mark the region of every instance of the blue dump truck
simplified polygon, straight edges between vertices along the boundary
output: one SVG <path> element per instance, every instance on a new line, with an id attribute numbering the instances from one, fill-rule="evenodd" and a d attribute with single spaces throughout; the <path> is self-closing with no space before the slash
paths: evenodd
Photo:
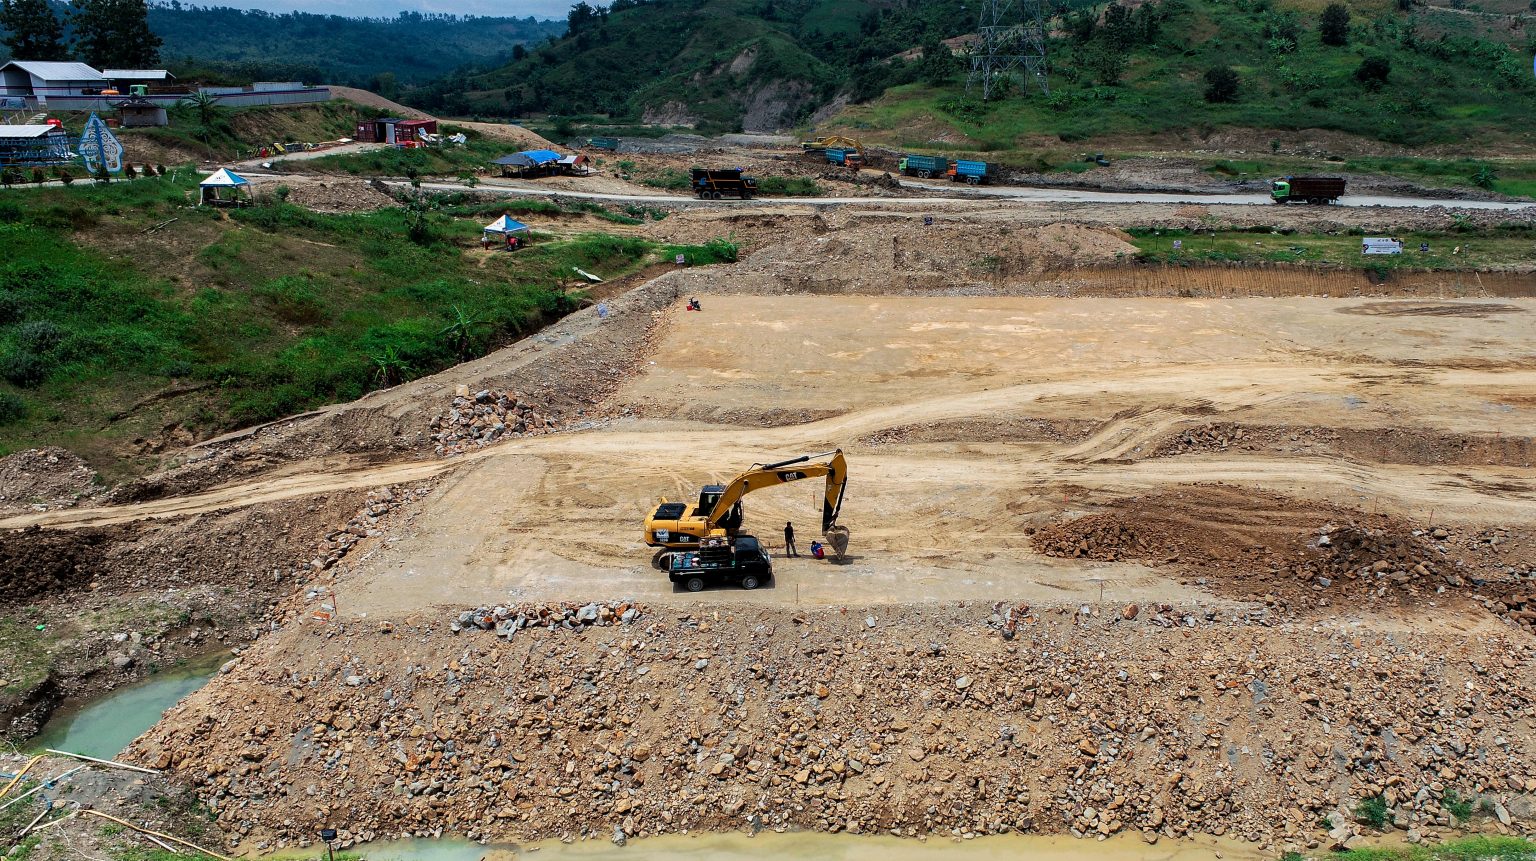
<path id="1" fill-rule="evenodd" d="M 904 175 L 925 178 L 930 178 L 943 175 L 948 170 L 949 166 L 948 160 L 942 157 L 909 154 L 902 157 L 898 163 L 898 171 Z"/>
<path id="2" fill-rule="evenodd" d="M 974 185 L 987 182 L 989 178 L 989 166 L 986 162 L 978 161 L 959 160 L 953 163 L 947 172 L 949 178 L 953 181 L 963 181 Z"/>
<path id="3" fill-rule="evenodd" d="M 824 150 L 826 162 L 836 165 L 857 168 L 862 166 L 862 155 L 858 150 L 850 148 L 830 147 Z"/>
<path id="4" fill-rule="evenodd" d="M 758 188 L 756 178 L 745 175 L 742 168 L 720 169 L 693 168 L 691 172 L 692 188 L 700 199 L 709 199 L 718 200 L 725 196 L 733 196 L 745 200 L 751 199 Z"/>

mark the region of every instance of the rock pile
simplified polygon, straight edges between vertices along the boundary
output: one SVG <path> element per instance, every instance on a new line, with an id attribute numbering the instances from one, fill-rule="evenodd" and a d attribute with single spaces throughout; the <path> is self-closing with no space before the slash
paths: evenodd
<path id="1" fill-rule="evenodd" d="M 1125 559 L 1138 559 L 1166 553 L 1171 543 L 1169 536 L 1157 533 L 1140 524 L 1133 526 L 1113 512 L 1086 516 L 1038 529 L 1030 539 L 1035 551 L 1048 556 L 1068 558 L 1082 558 L 1105 561 L 1117 561 Z"/>
<path id="2" fill-rule="evenodd" d="M 79 457 L 61 446 L 25 450 L 0 458 L 0 511 L 10 508 L 26 508 L 38 510 L 73 506 L 100 493 L 103 488 L 96 483 L 96 473 Z"/>
<path id="3" fill-rule="evenodd" d="M 1317 542 L 1324 555 L 1320 563 L 1321 574 L 1368 581 L 1385 581 L 1397 585 L 1430 580 L 1437 572 L 1433 551 L 1415 536 L 1405 530 L 1393 530 L 1349 525 L 1337 527 L 1331 525 L 1321 530 Z M 1460 578 L 1452 575 L 1449 585 L 1462 586 Z M 1303 566 L 1302 577 L 1311 575 L 1310 566 Z"/>
<path id="4" fill-rule="evenodd" d="M 482 447 L 503 438 L 528 436 L 552 432 L 560 426 L 556 419 L 542 415 L 516 394 L 497 389 L 485 389 L 471 394 L 467 386 L 461 385 L 456 388 L 451 407 L 433 418 L 429 424 L 435 453 L 440 457 L 461 454 L 472 448 Z"/>
<path id="5" fill-rule="evenodd" d="M 593 603 L 583 604 L 539 604 L 512 606 L 481 607 L 459 613 L 449 628 L 454 634 L 469 629 L 494 630 L 497 636 L 510 639 L 519 629 L 534 628 L 576 630 L 587 627 L 634 623 L 642 617 L 642 607 L 630 602 Z"/>
<path id="6" fill-rule="evenodd" d="M 1536 641 L 1517 632 L 1479 636 L 1307 626 L 1258 627 L 1188 612 L 1164 629 L 1149 618 L 1178 616 L 1172 608 L 1113 606 L 1102 616 L 1027 610 L 1011 642 L 980 622 L 993 607 L 828 609 L 720 607 L 716 613 L 650 615 L 637 625 L 591 625 L 577 638 L 557 626 L 524 628 L 518 649 L 453 636 L 441 620 L 394 622 L 384 637 L 362 627 L 292 629 L 176 708 L 128 751 L 129 760 L 177 770 L 240 845 L 258 851 L 302 844 L 330 822 L 348 823 L 342 842 L 451 833 L 478 840 L 603 839 L 743 827 L 962 837 L 1016 831 L 1105 836 L 1126 831 L 1153 840 L 1205 833 L 1300 851 L 1333 844 L 1323 819 L 1379 796 L 1391 822 L 1431 840 L 1455 829 L 1453 796 L 1504 803 L 1513 821 L 1478 816 L 1477 827 L 1524 834 L 1531 806 L 1508 807 L 1536 786 L 1536 737 L 1519 730 L 1536 701 Z"/>

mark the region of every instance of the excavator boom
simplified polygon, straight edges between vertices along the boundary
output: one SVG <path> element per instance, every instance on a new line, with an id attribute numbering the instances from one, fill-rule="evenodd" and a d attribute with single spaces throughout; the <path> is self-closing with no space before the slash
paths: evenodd
<path id="1" fill-rule="evenodd" d="M 697 505 L 662 499 L 645 521 L 643 539 L 647 545 L 660 548 L 658 560 L 669 550 L 699 547 L 703 542 L 728 537 L 740 526 L 743 515 L 740 504 L 743 497 L 750 492 L 809 478 L 825 477 L 822 513 L 822 532 L 840 559 L 847 545 L 848 531 L 837 524 L 848 478 L 847 465 L 840 448 L 826 453 L 805 456 L 768 464 L 755 464 L 725 485 L 708 485 L 702 489 Z"/>
<path id="2" fill-rule="evenodd" d="M 813 477 L 826 476 L 822 523 L 822 531 L 826 532 L 836 524 L 847 481 L 847 465 L 841 449 L 822 454 L 805 456 L 771 464 L 758 464 L 739 475 L 729 484 L 706 517 L 711 527 L 723 518 L 742 497 L 752 491 Z"/>

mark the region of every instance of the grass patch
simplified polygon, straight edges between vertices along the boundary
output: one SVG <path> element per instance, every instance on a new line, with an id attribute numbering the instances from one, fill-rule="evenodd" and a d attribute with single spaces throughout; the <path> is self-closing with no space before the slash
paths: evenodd
<path id="1" fill-rule="evenodd" d="M 1338 266 L 1379 271 L 1403 268 L 1449 270 L 1470 270 L 1510 264 L 1536 264 L 1536 252 L 1530 231 L 1516 225 L 1468 234 L 1441 232 L 1412 232 L 1395 235 L 1404 242 L 1405 252 L 1401 255 L 1362 255 L 1359 236 L 1230 230 L 1192 231 L 1147 228 L 1129 230 L 1141 260 L 1167 264 L 1259 262 Z M 1428 244 L 1429 252 L 1418 251 L 1421 244 Z M 1180 242 L 1183 248 L 1173 249 L 1174 241 Z"/>
<path id="2" fill-rule="evenodd" d="M 1464 798 L 1454 789 L 1447 789 L 1442 800 L 1442 805 L 1459 823 L 1463 824 L 1470 820 L 1473 814 L 1473 805 L 1471 800 Z"/>
<path id="3" fill-rule="evenodd" d="M 341 172 L 356 176 L 384 176 L 413 178 L 435 176 L 457 176 L 462 172 L 485 167 L 496 158 L 513 150 L 512 145 L 488 139 L 475 132 L 444 125 L 442 131 L 446 135 L 462 131 L 470 138 L 464 146 L 449 145 L 406 149 L 391 147 L 326 156 L 304 161 L 293 169 L 305 171 L 315 170 Z M 273 165 L 281 170 L 282 161 Z"/>
<path id="4" fill-rule="evenodd" d="M 5 654 L 9 667 L 5 670 L 6 684 L 0 689 L 4 694 L 19 695 L 32 690 L 45 681 L 50 671 L 53 657 L 62 640 L 40 612 L 32 608 L 23 608 L 0 616 L 0 654 Z M 36 630 L 38 624 L 46 625 L 43 631 Z"/>
<path id="5" fill-rule="evenodd" d="M 1389 824 L 1390 812 L 1384 797 L 1378 795 L 1362 799 L 1358 802 L 1353 811 L 1356 817 L 1363 822 L 1378 830 L 1384 829 Z"/>
<path id="6" fill-rule="evenodd" d="M 1330 861 L 1531 861 L 1536 858 L 1536 844 L 1521 838 L 1496 836 L 1476 836 L 1447 842 L 1437 846 L 1400 846 L 1359 848 L 1329 854 Z"/>
<path id="7" fill-rule="evenodd" d="M 796 177 L 766 176 L 758 179 L 758 189 L 761 194 L 790 196 L 815 197 L 824 195 L 825 191 L 816 181 L 808 177 Z"/>
<path id="8" fill-rule="evenodd" d="M 279 201 L 226 214 L 185 206 L 193 181 L 156 180 L 28 191 L 27 207 L 0 197 L 0 237 L 8 251 L 0 266 L 0 394 L 8 407 L 0 427 L 0 451 L 45 444 L 61 444 L 102 465 L 118 462 L 112 440 L 132 439 L 178 423 L 202 434 L 273 419 L 431 373 L 503 345 L 574 309 L 580 296 L 573 266 L 613 279 L 682 252 L 696 265 L 735 258 L 731 242 L 675 247 L 597 232 L 559 239 L 544 237 L 516 254 L 477 255 L 481 226 L 491 213 L 589 214 L 622 224 L 639 221 L 588 202 L 561 207 L 543 200 L 475 204 L 451 198 L 367 213 L 324 215 Z M 174 214 L 180 219 L 158 243 L 144 244 L 139 231 Z M 475 321 L 466 338 L 450 331 L 461 317 Z M 134 407 L 147 399 L 157 404 L 151 411 Z"/>

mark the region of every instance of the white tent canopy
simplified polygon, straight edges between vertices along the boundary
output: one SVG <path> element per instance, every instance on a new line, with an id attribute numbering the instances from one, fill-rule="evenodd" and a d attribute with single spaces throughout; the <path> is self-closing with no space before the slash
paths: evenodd
<path id="1" fill-rule="evenodd" d="M 233 188 L 246 186 L 250 184 L 248 180 L 236 174 L 225 168 L 222 168 L 200 182 L 200 187 L 207 188 Z"/>
<path id="2" fill-rule="evenodd" d="M 488 233 L 507 234 L 520 232 L 525 233 L 530 232 L 529 226 L 512 219 L 508 215 L 503 215 L 484 228 L 484 232 Z"/>

